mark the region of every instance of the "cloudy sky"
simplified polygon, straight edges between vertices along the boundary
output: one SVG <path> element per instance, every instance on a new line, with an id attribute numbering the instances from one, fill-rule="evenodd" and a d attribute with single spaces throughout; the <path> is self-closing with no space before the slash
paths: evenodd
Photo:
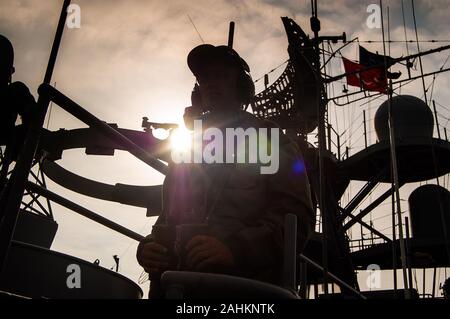
<path id="1" fill-rule="evenodd" d="M 186 65 L 186 56 L 191 49 L 204 41 L 215 45 L 226 44 L 229 21 L 236 21 L 234 47 L 249 64 L 254 79 L 258 79 L 288 59 L 286 37 L 280 17 L 287 15 L 309 32 L 310 0 L 198 0 L 194 1 L 170 0 L 166 1 L 146 0 L 78 0 L 73 2 L 81 7 L 81 29 L 65 29 L 52 84 L 102 120 L 127 128 L 140 130 L 141 118 L 147 115 L 152 121 L 180 122 L 185 107 L 190 105 L 190 94 L 195 80 Z M 25 82 L 37 98 L 37 89 L 43 78 L 62 2 L 51 0 L 0 0 L 0 33 L 11 39 L 16 51 L 16 73 L 13 80 Z M 112 256 L 116 254 L 121 257 L 121 273 L 137 281 L 141 272 L 134 257 L 137 243 L 55 205 L 55 217 L 59 225 L 59 231 L 52 248 L 91 261 L 98 258 L 103 266 L 110 268 L 114 265 Z M 142 185 L 155 185 L 162 183 L 164 177 L 124 152 L 116 152 L 116 156 L 105 158 L 84 155 L 84 150 L 66 151 L 60 164 L 71 171 L 102 182 Z M 369 29 L 366 23 L 368 5 L 379 1 L 340 0 L 336 1 L 318 1 L 323 35 L 338 35 L 345 31 L 348 39 L 381 40 L 381 29 Z M 145 210 L 88 198 L 68 191 L 50 182 L 50 189 L 141 234 L 149 234 L 154 219 L 145 217 Z M 419 35 L 421 39 L 449 40 L 450 22 L 448 18 L 448 0 L 415 0 Z M 330 106 L 331 117 L 341 133 L 357 118 L 361 110 L 366 109 L 372 117 L 378 105 L 383 101 L 382 97 L 368 104 L 345 107 Z M 389 5 L 391 39 L 403 41 L 405 37 L 400 1 L 384 1 L 385 13 Z M 86 127 L 54 105 L 49 121 L 49 129 Z M 444 106 L 450 100 L 449 85 L 450 77 L 445 74 L 437 76 L 433 90 L 433 97 Z M 425 73 L 440 69 L 448 55 L 448 51 L 424 59 Z M 410 0 L 405 0 L 406 30 L 408 39 L 415 39 Z M 389 49 L 393 57 L 406 55 L 405 43 L 393 43 Z M 348 58 L 357 60 L 358 45 L 354 43 L 341 52 Z M 416 82 L 401 91 L 422 97 L 421 84 Z M 330 73 L 337 75 L 343 72 L 340 59 L 331 61 Z M 446 127 L 450 113 L 445 107 L 437 106 Z M 421 43 L 421 50 L 428 50 L 448 43 Z M 364 44 L 369 50 L 383 52 L 382 44 Z M 357 131 L 349 130 L 345 139 L 358 140 L 351 134 L 361 134 Z M 271 74 L 271 82 L 283 71 L 279 69 Z M 411 43 L 408 48 L 411 53 L 417 52 L 417 46 Z M 343 86 L 337 83 L 334 88 L 337 95 Z M 356 152 L 361 145 L 355 140 L 353 147 Z M 373 144 L 376 138 L 372 131 L 370 139 Z M 261 82 L 257 83 L 257 91 L 262 91 Z M 201 36 L 199 36 L 191 22 L 191 18 Z M 356 185 L 347 195 L 358 189 Z M 405 74 L 404 68 L 396 67 Z M 432 82 L 428 77 L 427 86 Z"/>

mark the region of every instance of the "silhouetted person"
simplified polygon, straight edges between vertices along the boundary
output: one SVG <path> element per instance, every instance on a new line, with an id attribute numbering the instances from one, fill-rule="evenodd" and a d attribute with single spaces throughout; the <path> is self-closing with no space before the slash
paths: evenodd
<path id="1" fill-rule="evenodd" d="M 443 286 L 442 287 L 444 299 L 450 299 L 450 278 L 447 278 L 445 281 Z"/>
<path id="2" fill-rule="evenodd" d="M 23 138 L 24 131 L 18 136 L 14 136 L 15 125 L 18 115 L 21 117 L 23 129 L 26 129 L 31 119 L 31 114 L 35 101 L 26 85 L 21 82 L 12 82 L 12 76 L 15 72 L 14 63 L 14 51 L 11 42 L 5 37 L 0 34 L 0 145 L 7 145 L 4 156 L 4 160 L 2 164 L 2 170 L 0 176 L 0 189 L 2 188 L 5 181 L 7 169 L 15 154 L 17 147 L 20 143 L 20 139 Z"/>
<path id="3" fill-rule="evenodd" d="M 163 211 L 152 230 L 152 234 L 140 243 L 136 258 L 148 273 L 151 281 L 150 298 L 163 297 L 159 280 L 162 272 L 169 269 L 229 274 L 279 284 L 283 257 L 284 215 L 291 213 L 298 216 L 298 230 L 299 250 L 303 247 L 314 226 L 315 219 L 307 176 L 301 154 L 294 142 L 280 132 L 279 170 L 276 174 L 261 175 L 258 168 L 249 164 L 170 164 L 163 188 Z M 214 127 L 223 131 L 227 128 L 274 128 L 275 124 L 258 119 L 251 114 L 242 110 L 242 105 L 248 103 L 254 94 L 254 86 L 247 63 L 231 48 L 225 46 L 199 45 L 188 54 L 188 65 L 198 81 L 192 96 L 192 107 L 186 110 L 185 119 L 187 127 L 192 127 L 192 118 L 202 119 L 203 129 Z M 174 260 L 174 245 L 179 258 Z"/>
<path id="4" fill-rule="evenodd" d="M 10 98 L 9 86 L 11 85 L 12 75 L 15 71 L 13 66 L 14 56 L 13 48 L 9 40 L 5 36 L 0 35 L 0 99 L 1 107 L 0 111 L 1 116 L 0 117 L 1 125 L 0 123 L 1 136 L 3 137 L 14 127 L 17 115 L 17 113 L 13 111 L 11 106 L 9 102 Z"/>

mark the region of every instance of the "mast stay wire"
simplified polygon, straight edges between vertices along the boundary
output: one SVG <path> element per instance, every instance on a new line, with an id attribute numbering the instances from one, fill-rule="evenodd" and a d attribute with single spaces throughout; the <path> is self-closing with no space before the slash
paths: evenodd
<path id="1" fill-rule="evenodd" d="M 437 104 L 446 110 L 450 112 L 450 108 L 445 106 L 441 104 L 437 101 L 435 101 L 436 103 Z"/>
<path id="2" fill-rule="evenodd" d="M 205 42 L 196 26 L 193 21 L 189 14 L 187 14 L 188 18 L 193 26 L 196 32 L 203 44 L 205 43 Z"/>
<path id="3" fill-rule="evenodd" d="M 432 89 L 430 99 L 430 103 L 432 102 L 432 98 L 434 90 L 435 81 L 438 75 L 440 75 L 440 73 L 436 73 L 438 74 L 434 74 L 433 77 L 431 85 L 432 85 Z M 450 53 L 439 70 L 442 71 L 444 68 L 450 57 Z M 428 90 L 430 87 L 430 86 L 426 89 Z"/>
<path id="4" fill-rule="evenodd" d="M 401 0 L 401 5 L 403 21 L 404 34 L 405 38 L 405 42 L 407 54 L 409 57 L 409 48 L 407 35 L 406 26 L 406 22 L 404 8 L 404 0 Z"/>
<path id="5" fill-rule="evenodd" d="M 449 43 L 450 41 L 450 40 L 440 40 L 432 39 L 430 40 L 419 40 L 419 43 Z M 362 43 L 373 44 L 382 43 L 382 41 L 376 40 L 358 40 L 358 42 Z M 403 40 L 390 40 L 388 41 L 384 41 L 387 43 L 392 43 L 390 44 L 397 43 L 405 43 L 405 41 Z M 416 43 L 417 41 L 412 40 L 408 40 L 407 43 Z"/>
<path id="6" fill-rule="evenodd" d="M 265 76 L 270 74 L 274 72 L 285 64 L 286 64 L 290 61 L 288 58 L 287 60 L 283 62 L 274 68 L 267 72 L 262 76 L 254 81 L 254 83 L 256 83 L 263 79 Z"/>

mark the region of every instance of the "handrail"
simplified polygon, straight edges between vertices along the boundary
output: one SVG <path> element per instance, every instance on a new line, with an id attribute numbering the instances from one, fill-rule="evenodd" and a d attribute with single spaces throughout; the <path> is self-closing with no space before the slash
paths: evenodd
<path id="1" fill-rule="evenodd" d="M 119 132 L 119 131 L 105 123 L 90 113 L 82 107 L 53 87 L 47 84 L 42 84 L 38 90 L 39 94 L 46 96 L 52 101 L 71 114 L 89 126 L 89 127 L 97 129 L 110 139 L 120 144 L 130 153 L 142 161 L 166 176 L 169 167 L 151 155 Z"/>
<path id="2" fill-rule="evenodd" d="M 363 294 L 352 287 L 339 278 L 328 271 L 327 270 L 327 275 L 338 283 L 344 286 L 356 295 L 363 299 L 368 299 Z M 312 260 L 300 253 L 299 257 L 306 262 L 320 271 L 324 271 L 323 267 L 316 263 Z"/>
<path id="3" fill-rule="evenodd" d="M 49 199 L 50 200 L 67 208 L 110 229 L 114 230 L 124 235 L 137 241 L 141 241 L 145 237 L 118 224 L 81 206 L 77 204 L 72 202 L 65 198 L 46 189 L 39 186 L 31 182 L 27 182 L 25 187 L 29 190 Z"/>

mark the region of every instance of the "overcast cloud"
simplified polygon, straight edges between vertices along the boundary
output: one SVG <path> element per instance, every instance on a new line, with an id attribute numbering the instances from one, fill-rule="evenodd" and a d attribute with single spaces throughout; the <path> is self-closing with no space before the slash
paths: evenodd
<path id="1" fill-rule="evenodd" d="M 254 80 L 260 77 L 287 59 L 287 40 L 280 17 L 290 16 L 309 33 L 310 0 L 216 0 L 212 1 L 158 0 L 79 0 L 72 2 L 81 6 L 81 29 L 65 29 L 65 31 L 52 83 L 56 82 L 58 88 L 101 119 L 119 126 L 139 130 L 142 117 L 147 116 L 153 121 L 180 122 L 185 107 L 190 105 L 190 95 L 195 80 L 185 64 L 188 51 L 202 42 L 187 16 L 191 17 L 205 42 L 217 45 L 227 43 L 228 25 L 231 20 L 236 21 L 235 48 L 249 63 Z M 16 51 L 16 72 L 14 80 L 26 82 L 35 96 L 44 74 L 62 2 L 50 0 L 0 0 L 0 33 L 11 39 Z M 121 255 L 121 272 L 137 282 L 141 270 L 134 257 L 136 246 L 135 242 L 58 207 L 55 214 L 60 228 L 53 248 L 92 261 L 97 258 L 108 268 L 113 266 L 112 254 Z M 82 149 L 65 153 L 61 164 L 72 171 L 93 179 L 114 184 L 118 182 L 143 185 L 160 184 L 163 177 L 126 153 L 118 152 L 115 158 L 87 157 Z M 336 1 L 318 1 L 323 35 L 338 35 L 345 31 L 349 40 L 357 37 L 361 40 L 381 40 L 380 29 L 369 29 L 366 24 L 368 5 L 379 1 L 340 0 Z M 142 234 L 148 234 L 154 219 L 145 219 L 145 210 L 87 198 L 50 183 L 49 188 Z M 443 0 L 416 0 L 416 11 L 420 38 L 447 40 L 450 27 L 448 2 Z M 400 1 L 383 1 L 390 9 L 391 40 L 405 40 Z M 85 125 L 53 106 L 49 129 L 84 127 Z M 435 82 L 434 95 L 444 106 L 450 99 L 448 75 L 440 75 Z M 449 54 L 445 52 L 423 60 L 427 72 L 439 69 Z M 412 21 L 410 0 L 405 0 L 407 35 L 409 39 L 415 39 Z M 345 124 L 339 119 L 348 117 L 349 110 L 336 108 L 331 111 L 343 131 Z M 405 43 L 396 43 L 391 45 L 391 56 L 398 57 L 406 54 Z M 357 44 L 345 48 L 343 55 L 357 60 Z M 423 93 L 419 82 L 403 90 L 419 96 Z M 332 69 L 334 76 L 342 72 L 340 59 L 334 59 Z M 382 44 L 363 44 L 368 50 L 383 52 Z M 448 43 L 423 43 L 421 49 L 429 49 Z M 409 44 L 410 54 L 417 51 L 415 44 Z M 281 73 L 281 69 L 271 75 L 271 82 Z M 440 109 L 446 117 L 450 117 L 447 111 Z M 336 85 L 337 93 L 343 87 Z M 405 75 L 407 70 L 398 67 Z"/>

